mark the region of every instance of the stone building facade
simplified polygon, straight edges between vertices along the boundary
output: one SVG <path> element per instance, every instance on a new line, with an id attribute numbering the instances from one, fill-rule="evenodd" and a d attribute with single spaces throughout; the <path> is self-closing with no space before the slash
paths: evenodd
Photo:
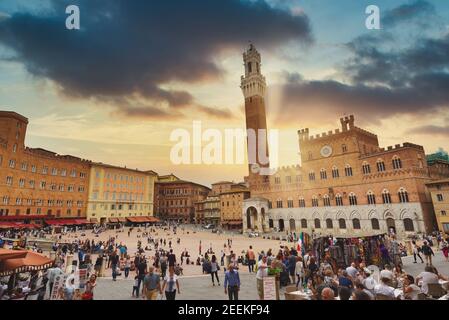
<path id="1" fill-rule="evenodd" d="M 87 217 L 93 221 L 102 223 L 112 220 L 119 219 L 124 221 L 125 217 L 146 216 L 153 216 L 155 183 L 157 179 L 157 173 L 150 171 L 143 171 L 109 165 L 101 163 L 93 163 L 90 172 L 89 195 L 87 211 Z"/>
<path id="2" fill-rule="evenodd" d="M 91 162 L 69 155 L 60 155 L 53 152 L 38 148 L 30 148 L 25 146 L 25 141 L 28 119 L 14 112 L 0 111 L 0 219 L 11 219 L 13 215 L 17 220 L 40 220 L 51 217 L 62 218 L 71 218 L 86 217 L 86 213 L 88 194 L 89 175 Z"/>
<path id="3" fill-rule="evenodd" d="M 176 179 L 163 180 L 156 182 L 155 189 L 155 213 L 159 218 L 176 221 L 187 223 L 193 223 L 195 220 L 195 204 L 206 199 L 211 189 L 205 186 L 193 182 Z"/>
<path id="4" fill-rule="evenodd" d="M 340 119 L 341 128 L 314 136 L 309 134 L 309 128 L 298 130 L 298 135 L 301 165 L 291 167 L 279 168 L 276 174 L 270 176 L 255 174 L 250 166 L 249 176 L 245 178 L 251 192 L 251 198 L 245 200 L 242 210 L 243 226 L 244 231 L 254 230 L 263 231 L 303 231 L 316 234 L 351 235 L 357 236 L 393 232 L 401 238 L 419 232 L 430 232 L 436 228 L 436 220 L 426 183 L 449 176 L 449 168 L 441 165 L 427 164 L 424 147 L 408 142 L 385 148 L 379 146 L 377 135 L 355 126 L 355 119 L 352 115 Z M 250 98 L 263 96 L 264 90 L 243 90 L 245 100 L 247 123 L 255 117 Z M 262 111 L 258 116 L 265 117 L 265 108 L 258 108 Z M 244 54 L 245 65 L 248 60 Z"/>
<path id="5" fill-rule="evenodd" d="M 439 231 L 443 232 L 447 235 L 449 235 L 449 179 L 445 179 L 432 182 L 427 184 L 427 186 L 430 192 L 432 200 L 436 218 Z"/>
<path id="6" fill-rule="evenodd" d="M 228 189 L 220 193 L 219 197 L 220 199 L 220 216 L 221 224 L 224 229 L 241 229 L 243 223 L 242 216 L 241 212 L 244 205 L 244 201 L 250 197 L 250 193 L 248 188 L 242 184 L 237 184 L 233 183 Z"/>

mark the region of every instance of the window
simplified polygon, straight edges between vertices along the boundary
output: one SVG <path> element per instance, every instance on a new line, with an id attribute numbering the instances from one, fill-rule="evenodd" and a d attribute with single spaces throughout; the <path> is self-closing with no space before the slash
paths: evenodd
<path id="1" fill-rule="evenodd" d="M 275 184 L 280 184 L 281 182 L 281 181 L 280 177 L 275 177 Z"/>
<path id="2" fill-rule="evenodd" d="M 15 160 L 11 159 L 9 162 L 9 167 L 11 168 L 15 168 Z"/>
<path id="3" fill-rule="evenodd" d="M 307 220 L 305 219 L 301 219 L 301 228 L 307 228 Z"/>
<path id="4" fill-rule="evenodd" d="M 22 163 L 21 167 L 22 171 L 27 171 L 28 165 L 25 161 L 24 163 Z"/>
<path id="5" fill-rule="evenodd" d="M 330 199 L 328 195 L 324 195 L 323 199 L 323 203 L 325 207 L 329 207 L 331 206 L 330 201 Z"/>
<path id="6" fill-rule="evenodd" d="M 72 177 L 76 177 L 76 170 L 72 169 L 70 175 Z"/>
<path id="7" fill-rule="evenodd" d="M 376 167 L 377 165 L 377 171 L 379 172 L 383 172 L 387 169 L 385 169 L 385 164 L 383 160 L 382 159 L 378 159 L 380 160 L 377 160 Z"/>
<path id="8" fill-rule="evenodd" d="M 293 200 L 289 199 L 288 201 L 287 199 L 288 208 L 293 208 Z"/>
<path id="9" fill-rule="evenodd" d="M 9 198 L 10 200 L 9 196 L 3 196 L 3 201 L 2 201 L 4 205 L 8 205 L 9 203 Z"/>
<path id="10" fill-rule="evenodd" d="M 441 194 L 437 194 L 437 200 L 441 202 L 442 200 L 443 202 L 443 195 Z"/>
<path id="11" fill-rule="evenodd" d="M 36 173 L 37 172 L 37 168 L 36 165 L 32 165 L 31 170 L 32 173 Z"/>
<path id="12" fill-rule="evenodd" d="M 341 218 L 337 221 L 339 221 L 339 228 L 342 229 L 346 229 L 346 223 L 345 219 Z"/>
<path id="13" fill-rule="evenodd" d="M 401 188 L 398 193 L 399 199 L 400 202 L 403 203 L 408 203 L 409 201 L 409 199 L 407 191 L 403 188 Z"/>
<path id="14" fill-rule="evenodd" d="M 321 169 L 320 172 L 320 176 L 322 181 L 323 180 L 327 179 L 327 174 L 325 169 Z"/>
<path id="15" fill-rule="evenodd" d="M 35 187 L 35 181 L 34 180 L 30 180 L 29 182 L 30 188 L 34 189 Z"/>
<path id="16" fill-rule="evenodd" d="M 382 195 L 384 205 L 385 204 L 391 204 L 392 200 L 391 202 L 391 196 L 388 190 L 384 189 L 386 190 L 383 190 Z"/>
<path id="17" fill-rule="evenodd" d="M 25 187 L 25 178 L 24 180 L 23 178 L 19 180 L 19 187 L 23 187 L 21 188 Z"/>
<path id="18" fill-rule="evenodd" d="M 68 188 L 68 192 L 73 192 L 74 190 L 74 186 L 73 185 L 69 185 Z"/>
<path id="19" fill-rule="evenodd" d="M 342 147 L 342 152 L 345 153 L 347 152 L 347 148 L 346 144 L 343 144 Z"/>
<path id="20" fill-rule="evenodd" d="M 335 180 L 335 178 L 339 178 L 339 172 L 338 168 L 334 167 L 332 169 L 332 176 Z"/>
<path id="21" fill-rule="evenodd" d="M 370 190 L 367 194 L 367 200 L 369 205 L 375 205 L 376 203 L 376 199 L 374 193 L 371 191 Z"/>
<path id="22" fill-rule="evenodd" d="M 12 186 L 13 181 L 13 177 L 11 176 L 7 176 L 6 180 L 6 184 L 9 186 Z"/>
<path id="23" fill-rule="evenodd" d="M 291 184 L 292 182 L 291 176 L 287 176 L 286 179 L 286 183 Z"/>
<path id="24" fill-rule="evenodd" d="M 446 211 L 444 210 L 442 210 L 441 213 L 442 216 L 446 216 Z"/>
<path id="25" fill-rule="evenodd" d="M 380 230 L 379 220 L 375 218 L 373 218 L 372 220 L 371 218 L 371 223 L 373 231 L 374 230 Z"/>
<path id="26" fill-rule="evenodd" d="M 369 164 L 365 162 L 362 166 L 362 171 L 364 175 L 370 174 L 371 173 L 370 166 Z"/>
<path id="27" fill-rule="evenodd" d="M 45 181 L 41 181 L 40 184 L 40 189 L 45 189 L 46 185 L 46 182 Z"/>
<path id="28" fill-rule="evenodd" d="M 315 228 L 320 229 L 321 227 L 320 221 L 317 217 L 314 221 Z"/>
<path id="29" fill-rule="evenodd" d="M 82 172 L 80 174 L 80 178 L 86 178 L 86 173 Z"/>
<path id="30" fill-rule="evenodd" d="M 352 168 L 348 163 L 345 167 L 345 175 L 349 177 L 354 175 L 353 174 Z"/>
<path id="31" fill-rule="evenodd" d="M 318 207 L 319 206 L 318 201 L 319 200 L 315 197 L 313 198 L 312 199 L 312 206 L 314 207 Z"/>
<path id="32" fill-rule="evenodd" d="M 305 202 L 304 198 L 300 198 L 299 201 L 299 207 L 300 207 L 304 208 L 305 206 Z"/>
<path id="33" fill-rule="evenodd" d="M 333 227 L 333 221 L 330 219 L 326 219 L 326 228 L 328 229 L 332 229 Z"/>
<path id="34" fill-rule="evenodd" d="M 404 230 L 408 232 L 412 232 L 414 231 L 414 227 L 413 222 L 411 219 L 407 218 L 403 220 L 404 226 Z"/>
<path id="35" fill-rule="evenodd" d="M 61 176 L 65 177 L 67 174 L 67 170 L 66 169 L 62 169 L 61 172 Z"/>
<path id="36" fill-rule="evenodd" d="M 354 231 L 355 230 L 360 230 L 361 228 L 360 220 L 356 218 L 355 217 L 352 221 Z"/>
<path id="37" fill-rule="evenodd" d="M 401 169 L 402 167 L 401 159 L 397 156 L 394 156 L 392 161 L 393 167 L 393 169 Z"/>
<path id="38" fill-rule="evenodd" d="M 84 192 L 85 191 L 85 187 L 83 186 L 79 186 L 78 188 L 78 192 Z"/>
<path id="39" fill-rule="evenodd" d="M 65 191 L 65 187 L 64 184 L 60 184 L 59 186 L 59 190 L 60 192 L 64 192 Z"/>
<path id="40" fill-rule="evenodd" d="M 349 198 L 349 202 L 351 206 L 353 206 L 357 205 L 357 198 L 355 194 L 354 193 L 350 193 Z"/>
<path id="41" fill-rule="evenodd" d="M 300 183 L 302 179 L 301 180 L 301 175 L 297 175 L 296 178 L 296 183 Z"/>
<path id="42" fill-rule="evenodd" d="M 59 173 L 58 172 L 57 168 L 52 168 L 51 175 L 55 176 Z"/>
<path id="43" fill-rule="evenodd" d="M 277 200 L 276 203 L 277 208 L 283 208 L 283 205 L 282 200 Z"/>
<path id="44" fill-rule="evenodd" d="M 42 169 L 42 174 L 47 174 L 48 172 L 48 167 L 44 166 Z"/>
<path id="45" fill-rule="evenodd" d="M 315 179 L 315 173 L 314 172 L 310 172 L 309 175 L 309 179 L 310 181 L 314 181 Z"/>
<path id="46" fill-rule="evenodd" d="M 339 194 L 337 194 L 335 199 L 336 201 L 336 206 L 343 206 L 343 199 L 341 195 Z"/>

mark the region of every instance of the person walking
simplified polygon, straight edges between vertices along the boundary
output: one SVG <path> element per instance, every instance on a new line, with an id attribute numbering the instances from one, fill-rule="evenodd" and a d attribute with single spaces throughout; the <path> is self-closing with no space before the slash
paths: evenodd
<path id="1" fill-rule="evenodd" d="M 176 295 L 176 291 L 179 295 L 180 293 L 180 289 L 179 282 L 177 277 L 178 276 L 174 274 L 174 269 L 170 268 L 169 270 L 169 274 L 164 278 L 164 282 L 163 284 L 162 291 L 165 291 L 165 295 L 167 300 L 175 300 Z"/>
<path id="2" fill-rule="evenodd" d="M 417 245 L 415 240 L 413 240 L 412 243 L 412 249 L 414 258 L 414 262 L 412 263 L 417 263 L 417 261 L 416 257 L 419 257 L 421 261 L 421 263 L 424 263 L 424 261 L 421 256 L 420 253 L 421 248 Z"/>
<path id="3" fill-rule="evenodd" d="M 215 286 L 214 278 L 214 274 L 217 280 L 218 284 L 219 287 L 220 285 L 220 281 L 218 276 L 218 272 L 220 269 L 219 264 L 218 266 L 217 260 L 215 255 L 212 255 L 211 262 L 211 275 L 213 286 Z"/>
<path id="4" fill-rule="evenodd" d="M 147 266 L 146 259 L 143 257 L 141 257 L 136 267 L 137 269 L 138 282 L 137 289 L 136 297 L 139 297 L 140 287 L 141 284 L 144 280 L 147 270 Z M 142 289 L 142 295 L 144 290 L 145 289 Z"/>
<path id="5" fill-rule="evenodd" d="M 257 268 L 256 279 L 257 289 L 260 301 L 264 299 L 263 290 L 263 279 L 268 276 L 268 272 L 267 257 L 263 256 L 261 260 L 258 263 Z"/>
<path id="6" fill-rule="evenodd" d="M 150 267 L 149 269 L 149 273 L 145 276 L 144 281 L 143 291 L 144 297 L 145 298 L 149 300 L 156 300 L 159 292 L 162 296 L 162 290 L 160 282 L 160 277 L 158 274 L 154 273 L 154 267 Z"/>
<path id="7" fill-rule="evenodd" d="M 442 238 L 441 245 L 441 250 L 443 254 L 444 258 L 445 256 L 445 261 L 448 262 L 449 260 L 449 255 L 448 257 L 449 251 L 449 246 L 448 242 L 443 239 Z"/>
<path id="8" fill-rule="evenodd" d="M 176 256 L 173 252 L 173 248 L 172 250 L 171 248 L 167 258 L 168 262 L 168 266 L 170 270 L 174 270 L 174 268 L 176 264 Z"/>
<path id="9" fill-rule="evenodd" d="M 117 274 L 117 270 L 119 261 L 119 256 L 115 250 L 111 256 L 111 265 L 113 281 L 116 281 Z"/>
<path id="10" fill-rule="evenodd" d="M 247 254 L 248 263 L 249 273 L 253 273 L 254 271 L 254 266 L 256 262 L 255 258 L 255 254 L 253 250 L 252 246 L 250 246 L 248 251 Z"/>
<path id="11" fill-rule="evenodd" d="M 431 266 L 432 264 L 432 255 L 434 255 L 434 253 L 431 247 L 428 243 L 429 242 L 425 241 L 424 242 L 421 248 L 425 258 L 426 264 L 426 266 Z"/>
<path id="12" fill-rule="evenodd" d="M 228 295 L 230 301 L 231 300 L 238 300 L 238 293 L 240 289 L 240 281 L 239 274 L 235 269 L 234 271 L 234 267 L 231 263 L 228 267 L 228 271 L 225 273 L 224 292 L 224 293 Z"/>
<path id="13" fill-rule="evenodd" d="M 128 254 L 125 259 L 124 269 L 125 277 L 126 278 L 128 278 L 131 265 L 130 258 Z"/>
<path id="14" fill-rule="evenodd" d="M 302 257 L 298 256 L 296 259 L 295 269 L 295 273 L 297 277 L 297 281 L 296 286 L 298 288 L 302 287 L 304 282 L 304 274 L 305 276 L 304 266 L 303 262 Z"/>
<path id="15" fill-rule="evenodd" d="M 167 266 L 167 259 L 165 255 L 162 255 L 161 259 L 160 257 L 160 262 L 161 274 L 162 278 L 165 278 L 166 274 Z"/>

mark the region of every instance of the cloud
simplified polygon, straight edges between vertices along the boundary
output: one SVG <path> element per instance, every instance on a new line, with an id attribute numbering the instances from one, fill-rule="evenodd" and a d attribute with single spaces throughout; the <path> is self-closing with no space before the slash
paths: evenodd
<path id="1" fill-rule="evenodd" d="M 382 21 L 382 25 L 387 27 L 394 26 L 403 22 L 416 21 L 423 25 L 430 25 L 431 21 L 430 21 L 425 18 L 434 16 L 436 13 L 435 7 L 427 1 L 421 0 L 416 0 L 416 1 L 406 4 L 397 7 L 393 9 L 386 12 L 383 16 Z"/>
<path id="2" fill-rule="evenodd" d="M 414 128 L 413 128 L 407 131 L 408 134 L 413 134 L 428 135 L 435 136 L 435 135 L 449 138 L 449 127 L 447 126 L 427 125 L 423 125 L 425 126 L 421 126 Z"/>
<path id="3" fill-rule="evenodd" d="M 228 0 L 224 1 L 194 0 L 151 1 L 141 0 L 126 1 L 122 0 L 51 0 L 53 10 L 38 14 L 22 12 L 0 22 L 0 42 L 16 52 L 15 60 L 21 62 L 32 75 L 53 80 L 64 94 L 79 98 L 109 101 L 124 115 L 142 114 L 155 117 L 170 115 L 178 116 L 179 109 L 196 104 L 195 99 L 188 91 L 169 89 L 171 83 L 195 83 L 219 79 L 223 72 L 214 59 L 220 50 L 232 48 L 242 50 L 250 39 L 263 48 L 275 47 L 292 40 L 310 43 L 312 38 L 309 20 L 305 14 L 296 14 L 269 6 L 264 0 L 252 1 Z M 79 5 L 81 14 L 81 31 L 70 31 L 65 28 L 65 7 L 70 4 Z M 126 97 L 128 104 L 121 106 L 122 97 Z M 206 113 L 213 114 L 211 110 L 200 108 Z M 144 101 L 145 105 L 132 105 Z M 169 109 L 178 110 L 172 113 Z"/>
<path id="4" fill-rule="evenodd" d="M 370 33 L 359 36 L 345 45 L 351 57 L 337 67 L 342 80 L 316 80 L 304 79 L 300 74 L 290 73 L 285 74 L 283 83 L 277 84 L 273 89 L 281 94 L 282 100 L 278 103 L 283 107 L 278 111 L 277 120 L 287 124 L 298 119 L 315 122 L 319 119 L 323 121 L 333 120 L 344 114 L 354 113 L 373 123 L 387 117 L 399 115 L 417 115 L 442 111 L 447 114 L 449 109 L 449 34 L 441 35 L 435 37 L 417 36 L 414 41 L 409 41 L 407 46 L 399 47 L 397 43 L 401 35 L 393 32 L 384 32 L 377 34 Z M 413 15 L 412 10 L 392 10 L 389 16 L 399 18 L 402 13 L 402 20 Z M 423 1 L 418 1 L 416 5 L 424 6 Z M 429 15 L 432 11 L 426 4 Z"/>

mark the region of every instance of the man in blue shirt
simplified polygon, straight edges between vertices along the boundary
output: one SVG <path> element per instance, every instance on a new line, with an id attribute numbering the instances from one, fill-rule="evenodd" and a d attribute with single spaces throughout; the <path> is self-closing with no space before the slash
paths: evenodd
<path id="1" fill-rule="evenodd" d="M 238 272 L 235 270 L 233 264 L 230 264 L 228 270 L 225 274 L 224 289 L 225 294 L 228 294 L 229 298 L 229 300 L 238 300 L 238 293 L 240 289 L 240 280 Z"/>

